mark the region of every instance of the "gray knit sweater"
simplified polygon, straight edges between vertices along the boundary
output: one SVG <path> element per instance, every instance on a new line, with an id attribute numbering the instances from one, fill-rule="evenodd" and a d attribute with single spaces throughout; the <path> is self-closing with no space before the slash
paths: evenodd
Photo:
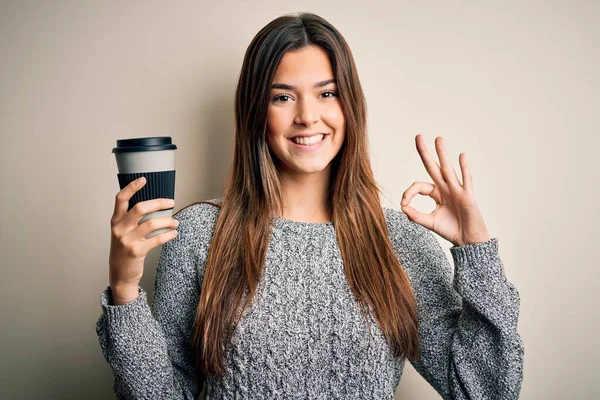
<path id="1" fill-rule="evenodd" d="M 393 399 L 406 359 L 395 359 L 371 315 L 371 341 L 367 340 L 368 329 L 346 281 L 333 223 L 307 223 L 275 218 L 262 279 L 254 299 L 237 327 L 227 357 L 228 379 L 206 381 L 206 399 Z M 520 299 L 517 289 L 507 280 L 498 252 L 497 237 L 485 242 L 450 248 L 454 263 L 454 272 L 438 242 L 430 231 L 408 219 L 402 211 L 383 207 L 392 243 L 401 264 L 408 274 L 417 302 L 420 343 L 420 361 L 414 367 L 444 399 L 518 399 L 522 383 L 524 348 L 517 330 Z M 137 300 L 124 305 L 111 305 L 110 287 L 101 294 L 102 313 L 96 327 L 102 351 L 114 374 L 114 390 L 118 399 L 196 399 L 201 390 L 195 382 L 195 367 L 188 343 L 199 298 L 205 263 L 219 208 L 204 203 L 188 206 L 173 217 L 180 222 L 178 237 L 162 246 L 156 274 L 154 301 L 151 310 L 143 287 Z"/>

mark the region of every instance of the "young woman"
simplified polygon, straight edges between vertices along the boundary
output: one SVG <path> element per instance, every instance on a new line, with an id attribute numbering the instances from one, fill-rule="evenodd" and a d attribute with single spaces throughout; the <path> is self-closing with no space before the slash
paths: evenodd
<path id="1" fill-rule="evenodd" d="M 464 153 L 459 158 L 463 183 L 458 179 L 439 136 L 435 142 L 440 165 L 430 156 L 422 136 L 416 135 L 416 148 L 433 183 L 415 182 L 404 193 L 400 211 L 382 206 L 368 157 L 365 99 L 350 49 L 339 31 L 319 16 L 309 13 L 279 17 L 259 31 L 247 49 L 235 96 L 236 130 L 233 164 L 221 197 L 185 207 L 171 218 L 153 219 L 137 225 L 143 214 L 173 206 L 162 199 L 140 202 L 127 213 L 128 199 L 145 184 L 142 177 L 118 192 L 111 222 L 110 284 L 101 296 L 102 313 L 96 327 L 103 353 L 115 373 L 114 389 L 120 399 L 196 399 L 205 381 L 208 399 L 320 398 L 392 399 L 407 359 L 444 399 L 516 399 L 521 389 L 524 348 L 517 329 L 520 299 L 516 287 L 507 281 L 498 252 L 498 239 L 490 237 L 474 197 L 472 178 Z M 147 252 L 163 244 L 157 268 L 153 309 L 148 306 L 146 292 L 139 285 Z M 417 193 L 434 198 L 438 207 L 430 214 L 422 214 L 407 205 Z M 453 243 L 454 273 L 432 231 Z M 164 227 L 177 228 L 145 240 L 147 233 Z"/>

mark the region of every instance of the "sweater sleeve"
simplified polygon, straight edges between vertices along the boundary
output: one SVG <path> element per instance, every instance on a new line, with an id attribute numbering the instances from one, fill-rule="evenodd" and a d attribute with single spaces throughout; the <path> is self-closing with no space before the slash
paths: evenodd
<path id="1" fill-rule="evenodd" d="M 97 322 L 96 329 L 103 354 L 114 374 L 114 383 L 113 387 L 118 399 L 197 399 L 200 389 L 195 378 L 195 365 L 189 342 L 196 309 L 200 293 L 197 269 L 198 259 L 195 243 L 197 221 L 190 209 L 184 209 L 172 217 L 180 221 L 176 238 L 166 243 L 162 247 L 157 267 L 153 309 L 149 308 L 146 291 L 139 286 L 139 297 L 132 302 L 122 305 L 112 305 L 110 287 L 106 288 L 101 296 L 102 313 Z"/>
<path id="2" fill-rule="evenodd" d="M 417 305 L 420 345 L 419 361 L 412 364 L 422 377 L 445 399 L 518 399 L 521 388 L 523 369 L 524 347 L 517 329 L 520 300 L 518 289 L 507 280 L 498 252 L 498 238 L 492 238 L 488 241 L 450 248 L 455 267 L 453 274 L 446 255 L 431 231 L 412 221 L 401 211 L 393 211 L 398 224 L 392 224 L 393 240 L 403 266 L 407 271 L 413 287 Z"/>

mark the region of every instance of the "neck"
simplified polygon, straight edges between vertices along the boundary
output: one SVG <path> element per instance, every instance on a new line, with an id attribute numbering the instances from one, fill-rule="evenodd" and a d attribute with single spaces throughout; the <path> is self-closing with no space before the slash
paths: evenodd
<path id="1" fill-rule="evenodd" d="M 283 213 L 282 218 L 303 222 L 319 223 L 331 221 L 331 215 L 329 195 L 329 188 L 331 179 L 330 174 L 331 165 L 324 170 L 318 173 L 306 174 L 293 174 L 281 172 L 281 184 L 283 199 Z"/>

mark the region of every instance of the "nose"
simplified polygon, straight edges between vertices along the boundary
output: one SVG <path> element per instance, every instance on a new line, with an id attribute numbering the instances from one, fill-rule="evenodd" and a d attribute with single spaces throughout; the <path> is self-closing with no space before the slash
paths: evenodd
<path id="1" fill-rule="evenodd" d="M 298 108 L 294 122 L 296 124 L 302 124 L 308 126 L 312 125 L 314 123 L 319 121 L 320 112 L 318 103 L 312 99 L 306 97 L 298 102 Z"/>

